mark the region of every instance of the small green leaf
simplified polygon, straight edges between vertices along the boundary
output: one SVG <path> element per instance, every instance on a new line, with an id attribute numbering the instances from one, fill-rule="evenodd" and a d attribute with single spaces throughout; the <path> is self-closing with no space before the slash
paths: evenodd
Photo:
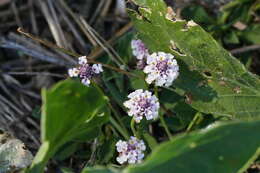
<path id="1" fill-rule="evenodd" d="M 260 44 L 260 24 L 252 24 L 254 25 L 250 25 L 245 31 L 241 32 L 241 36 L 246 42 L 256 44 Z"/>
<path id="2" fill-rule="evenodd" d="M 143 89 L 148 89 L 147 85 L 144 79 L 145 77 L 143 72 L 138 70 L 132 72 L 134 73 L 134 74 L 140 77 L 141 78 L 133 77 L 132 77 L 130 81 L 131 83 L 132 88 L 134 89 L 138 89 L 142 88 Z"/>
<path id="3" fill-rule="evenodd" d="M 170 141 L 160 145 L 143 164 L 129 167 L 122 172 L 127 173 L 164 173 L 168 172 L 195 173 L 221 173 L 219 172 L 228 173 L 232 173 L 237 172 L 241 173 L 250 166 L 251 162 L 253 162 L 260 153 L 260 136 L 258 132 L 260 131 L 260 121 L 256 121 L 254 122 L 241 122 L 217 124 L 210 126 L 205 129 L 188 134 L 181 135 L 174 138 Z"/>
<path id="4" fill-rule="evenodd" d="M 239 39 L 236 33 L 232 31 L 230 31 L 224 35 L 224 42 L 227 44 L 238 44 L 239 43 Z"/>
<path id="5" fill-rule="evenodd" d="M 186 19 L 189 20 L 193 20 L 198 23 L 203 24 L 210 24 L 214 23 L 214 19 L 211 18 L 202 6 L 195 5 L 191 5 L 186 7 L 181 11 L 181 15 Z"/>
<path id="6" fill-rule="evenodd" d="M 41 173 L 49 159 L 58 151 L 58 149 L 68 142 L 89 134 L 92 133 L 92 130 L 102 126 L 101 125 L 108 121 L 108 116 L 109 112 L 106 107 L 107 99 L 103 94 L 97 87 L 93 86 L 87 87 L 83 85 L 79 82 L 74 80 L 66 80 L 59 83 L 50 90 L 43 90 L 42 95 L 43 99 L 42 118 L 41 123 L 42 141 L 42 145 L 37 154 L 30 169 L 27 170 L 28 173 Z"/>

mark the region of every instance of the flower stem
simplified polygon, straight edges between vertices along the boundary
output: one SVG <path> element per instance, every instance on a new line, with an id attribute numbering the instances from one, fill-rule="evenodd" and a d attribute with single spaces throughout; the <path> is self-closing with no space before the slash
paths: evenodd
<path id="1" fill-rule="evenodd" d="M 134 118 L 132 118 L 131 123 L 131 127 L 132 133 L 135 134 L 133 135 L 137 137 L 137 133 L 135 127 L 135 122 Z"/>
<path id="2" fill-rule="evenodd" d="M 168 137 L 170 139 L 172 136 L 168 127 L 164 119 L 163 115 L 164 114 L 160 115 L 160 121 L 164 129 L 165 130 Z"/>
<path id="3" fill-rule="evenodd" d="M 82 56 L 82 55 L 75 53 L 64 48 L 58 46 L 51 42 L 44 40 L 41 39 L 31 34 L 24 31 L 23 30 L 22 28 L 18 28 L 17 31 L 22 34 L 48 47 L 51 48 L 58 50 L 64 53 L 74 57 L 78 57 Z M 87 57 L 88 61 L 91 63 L 100 64 L 105 67 L 118 72 L 124 74 L 128 76 L 136 77 L 137 78 L 141 78 L 141 77 L 132 73 L 116 67 L 96 61 L 93 59 Z"/>
<path id="4" fill-rule="evenodd" d="M 113 104 L 109 103 L 108 104 L 112 111 L 116 119 L 119 123 L 118 126 L 120 126 L 123 131 L 124 134 L 125 132 L 125 136 L 127 136 L 128 137 L 127 140 L 129 137 L 129 136 L 128 132 L 121 119 L 118 114 L 118 113 L 112 105 Z"/>
<path id="5" fill-rule="evenodd" d="M 199 118 L 200 118 L 201 114 L 202 113 L 197 112 L 199 113 L 196 113 L 193 119 L 188 126 L 186 130 L 186 132 L 189 132 L 193 127 L 196 123 Z"/>
<path id="6" fill-rule="evenodd" d="M 163 114 L 159 113 L 160 115 L 159 114 L 160 121 L 169 139 L 172 137 L 172 136 L 168 127 L 164 119 Z M 158 99 L 159 99 L 158 89 L 159 88 L 155 86 L 154 89 L 155 94 Z"/>
<path id="7" fill-rule="evenodd" d="M 129 139 L 129 135 L 128 135 L 127 131 L 124 130 L 116 121 L 113 117 L 114 116 L 110 116 L 110 121 L 111 123 L 123 137 L 127 140 Z"/>

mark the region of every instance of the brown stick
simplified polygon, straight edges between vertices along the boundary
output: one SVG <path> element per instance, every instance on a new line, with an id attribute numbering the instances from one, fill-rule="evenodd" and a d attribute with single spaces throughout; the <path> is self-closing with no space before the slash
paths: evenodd
<path id="1" fill-rule="evenodd" d="M 230 51 L 232 54 L 237 54 L 249 51 L 260 49 L 260 45 L 249 45 L 251 46 L 247 46 L 240 48 L 234 49 Z"/>
<path id="2" fill-rule="evenodd" d="M 48 41 L 43 40 L 33 35 L 22 30 L 22 28 L 18 28 L 17 31 L 22 34 L 42 44 L 50 48 L 53 48 L 61 51 L 65 53 L 74 57 L 79 57 L 84 55 L 82 55 L 78 54 L 65 49 L 54 44 Z M 87 57 L 90 63 L 102 64 L 105 67 L 110 69 L 121 73 L 129 76 L 136 77 L 140 78 L 140 77 L 136 75 L 121 69 L 115 67 L 110 65 L 99 62 L 96 61 Z"/>

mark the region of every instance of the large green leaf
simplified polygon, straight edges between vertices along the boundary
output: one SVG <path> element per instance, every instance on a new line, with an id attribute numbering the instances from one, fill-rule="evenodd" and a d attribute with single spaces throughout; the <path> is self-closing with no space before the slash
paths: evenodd
<path id="1" fill-rule="evenodd" d="M 233 118 L 249 118 L 260 115 L 260 109 L 259 105 L 260 99 L 260 81 L 258 77 L 248 72 L 244 66 L 235 58 L 231 54 L 225 50 L 206 32 L 202 28 L 192 21 L 187 22 L 183 20 L 176 19 L 164 3 L 163 0 L 133 0 L 139 7 L 139 13 L 133 10 L 129 10 L 135 25 L 139 32 L 139 36 L 147 45 L 151 51 L 163 51 L 171 53 L 175 55 L 180 65 L 180 77 L 174 82 L 173 86 L 178 88 L 174 90 L 181 95 L 188 94 L 192 98 L 190 103 L 193 108 L 205 113 L 212 113 L 216 115 L 224 115 Z"/>
<path id="2" fill-rule="evenodd" d="M 27 172 L 34 173 L 36 172 L 39 173 L 43 172 L 43 169 L 47 162 L 58 150 L 61 147 L 66 143 L 72 140 L 82 139 L 83 136 L 86 136 L 85 140 L 92 139 L 93 139 L 92 135 L 89 133 L 93 133 L 93 129 L 99 127 L 108 120 L 108 112 L 106 109 L 107 98 L 103 94 L 98 88 L 94 86 L 89 87 L 83 86 L 80 82 L 72 80 L 67 80 L 57 84 L 57 85 L 48 91 L 44 89 L 42 93 L 43 101 L 41 126 L 42 138 L 42 143 L 43 143 L 36 156 L 31 167 Z"/>
<path id="3" fill-rule="evenodd" d="M 168 173 L 172 172 L 183 173 L 224 173 L 239 173 L 245 171 L 249 166 L 251 162 L 255 160 L 260 153 L 260 134 L 258 133 L 260 130 L 260 121 L 255 121 L 253 122 L 239 122 L 224 124 L 216 124 L 202 130 L 193 132 L 189 134 L 177 136 L 170 141 L 163 144 L 156 148 L 149 158 L 142 164 L 134 166 L 131 166 L 123 171 L 123 173 Z"/>

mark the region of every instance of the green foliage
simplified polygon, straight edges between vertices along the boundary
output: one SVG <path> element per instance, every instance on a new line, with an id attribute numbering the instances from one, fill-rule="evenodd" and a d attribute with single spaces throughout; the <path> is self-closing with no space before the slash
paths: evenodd
<path id="1" fill-rule="evenodd" d="M 139 14 L 134 11 L 130 11 L 134 23 L 139 32 L 139 37 L 143 39 L 152 52 L 157 51 L 163 51 L 171 53 L 175 55 L 180 65 L 180 76 L 172 86 L 176 87 L 175 91 L 180 94 L 189 93 L 192 99 L 190 103 L 193 108 L 205 113 L 211 113 L 217 115 L 223 115 L 232 118 L 250 118 L 259 116 L 260 108 L 258 104 L 260 100 L 260 82 L 258 77 L 248 72 L 242 64 L 225 50 L 206 32 L 199 26 L 192 21 L 188 22 L 174 18 L 171 21 L 167 15 L 167 8 L 162 0 L 155 1 L 151 0 L 136 0 L 134 1 L 139 7 Z"/>
<path id="2" fill-rule="evenodd" d="M 256 24 L 249 26 L 246 30 L 240 33 L 241 37 L 246 41 L 250 43 L 256 44 L 260 44 L 260 24 Z"/>
<path id="3" fill-rule="evenodd" d="M 50 90 L 43 90 L 42 95 L 43 99 L 42 118 L 41 123 L 42 141 L 42 145 L 35 158 L 31 167 L 25 172 L 38 173 L 43 172 L 44 167 L 49 159 L 58 151 L 58 149 L 68 142 L 74 140 L 80 139 L 85 136 L 85 141 L 93 139 L 92 135 L 93 129 L 98 130 L 102 124 L 108 121 L 108 115 L 109 113 L 106 108 L 107 99 L 100 90 L 96 87 L 86 87 L 77 81 L 71 80 L 66 80 L 59 83 Z"/>
<path id="4" fill-rule="evenodd" d="M 112 169 L 101 167 L 96 167 L 94 168 L 86 168 L 80 173 L 117 173 L 119 172 L 114 169 Z"/>
<path id="5" fill-rule="evenodd" d="M 260 131 L 260 121 L 256 121 L 254 122 L 238 122 L 226 124 L 215 124 L 205 129 L 188 134 L 175 137 L 170 141 L 160 145 L 143 164 L 135 166 L 131 166 L 123 171 L 125 173 L 163 173 L 168 172 L 197 173 L 201 173 L 202 169 L 206 173 L 221 173 L 219 172 L 232 173 L 237 172 L 242 173 L 249 165 L 260 153 L 260 135 L 254 132 Z"/>

